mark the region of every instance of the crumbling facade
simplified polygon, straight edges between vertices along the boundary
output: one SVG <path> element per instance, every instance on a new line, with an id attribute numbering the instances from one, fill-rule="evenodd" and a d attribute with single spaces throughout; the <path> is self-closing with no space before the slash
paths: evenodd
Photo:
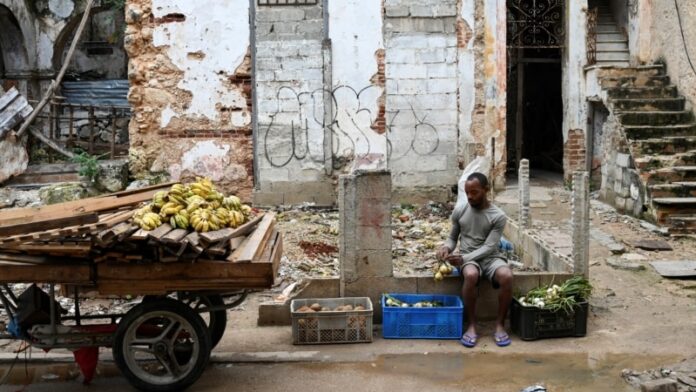
<path id="1" fill-rule="evenodd" d="M 188 2 L 169 0 L 127 0 L 122 14 L 100 3 L 93 19 L 97 41 L 116 43 L 110 48 L 83 42 L 72 64 L 73 73 L 86 76 L 98 69 L 102 78 L 124 78 L 126 57 L 132 119 L 129 125 L 131 175 L 137 178 L 160 172 L 185 181 L 200 175 L 210 177 L 226 190 L 263 205 L 300 203 L 335 204 L 338 176 L 358 168 L 391 171 L 395 200 L 447 199 L 463 168 L 476 157 L 484 157 L 484 168 L 497 188 L 504 184 L 506 172 L 514 172 L 522 159 L 529 159 L 531 169 L 559 171 L 568 182 L 576 170 L 590 170 L 592 186 L 601 188 L 603 197 L 619 208 L 637 215 L 652 209 L 646 178 L 653 162 L 636 149 L 634 126 L 689 125 L 691 103 L 696 97 L 696 70 L 691 62 L 693 26 L 687 22 L 696 12 L 695 5 L 645 0 L 593 0 L 536 2 L 524 0 L 207 0 Z M 59 66 L 84 6 L 84 1 L 42 1 L 27 7 L 23 2 L 6 0 L 0 9 L 3 20 L 3 85 L 17 85 L 35 99 Z M 640 98 L 661 98 L 661 110 L 676 110 L 680 114 L 640 114 L 628 118 L 620 113 L 636 107 L 614 105 L 616 99 L 639 99 L 620 88 L 662 88 L 640 92 Z M 523 16 L 530 7 L 537 7 L 533 18 Z M 659 62 L 660 71 L 644 70 Z M 680 156 L 673 165 L 689 163 Z M 127 25 L 119 37 L 118 24 Z M 688 144 L 676 153 L 690 152 Z"/>
<path id="2" fill-rule="evenodd" d="M 259 204 L 335 203 L 337 176 L 357 168 L 391 169 L 396 193 L 446 199 L 462 168 L 476 155 L 488 155 L 496 182 L 502 185 L 505 168 L 505 28 L 500 17 L 506 12 L 503 0 L 395 1 L 352 0 L 348 2 L 310 1 L 281 6 L 272 1 L 203 1 L 192 4 L 161 0 L 132 0 L 125 7 L 127 27 L 125 44 L 129 57 L 130 100 L 135 114 L 131 123 L 131 170 L 135 173 L 166 171 L 175 179 L 203 175 L 211 177 L 228 190 L 250 196 Z"/>

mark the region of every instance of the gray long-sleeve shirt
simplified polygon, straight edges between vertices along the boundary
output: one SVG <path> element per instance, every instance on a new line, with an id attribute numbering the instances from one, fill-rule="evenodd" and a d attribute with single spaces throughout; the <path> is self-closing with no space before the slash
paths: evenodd
<path id="1" fill-rule="evenodd" d="M 459 240 L 461 253 L 465 261 L 479 261 L 489 257 L 504 257 L 499 248 L 499 244 L 507 219 L 505 213 L 495 205 L 491 204 L 485 210 L 478 210 L 467 203 L 456 206 L 451 216 L 452 228 L 448 239 L 445 244 L 453 252 Z"/>

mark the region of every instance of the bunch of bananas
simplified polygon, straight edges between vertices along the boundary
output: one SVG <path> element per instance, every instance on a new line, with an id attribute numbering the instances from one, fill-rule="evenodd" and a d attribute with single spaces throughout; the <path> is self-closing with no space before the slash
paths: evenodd
<path id="1" fill-rule="evenodd" d="M 159 214 L 163 217 L 161 218 L 167 218 L 173 215 L 175 215 L 184 209 L 186 205 L 184 204 L 179 204 L 175 202 L 171 201 L 169 201 L 163 205 L 160 209 L 160 210 Z"/>
<path id="2" fill-rule="evenodd" d="M 161 225 L 162 223 L 160 216 L 158 214 L 151 212 L 146 212 L 140 219 L 139 225 L 142 229 L 147 230 L 153 230 Z"/>
<path id="3" fill-rule="evenodd" d="M 191 225 L 196 231 L 201 232 L 206 232 L 210 231 L 219 230 L 224 224 L 224 220 L 219 217 L 216 213 L 216 210 L 204 209 L 196 209 L 191 215 L 190 221 Z"/>
<path id="4" fill-rule="evenodd" d="M 233 210 L 240 211 L 242 207 L 241 201 L 237 196 L 231 195 L 232 196 L 225 197 L 222 202 L 222 206 L 226 208 L 231 211 Z"/>
<path id="5" fill-rule="evenodd" d="M 235 210 L 228 210 L 228 217 L 229 215 L 228 223 L 229 227 L 234 228 L 238 227 L 246 221 L 246 217 L 242 212 Z"/>
<path id="6" fill-rule="evenodd" d="M 454 267 L 447 261 L 443 261 L 439 262 L 435 269 L 434 273 L 434 277 L 435 281 L 441 281 L 443 280 L 445 276 L 447 276 L 451 275 L 454 270 Z"/>
<path id="7" fill-rule="evenodd" d="M 214 231 L 224 227 L 237 227 L 249 219 L 252 210 L 248 205 L 244 205 L 238 197 L 233 195 L 226 196 L 216 190 L 211 180 L 207 178 L 197 178 L 195 182 L 187 184 L 176 183 L 167 191 L 159 191 L 154 194 L 151 202 L 134 213 L 133 220 L 138 226 L 145 230 L 152 230 L 167 221 L 172 227 L 182 229 L 193 229 L 200 232 Z"/>
<path id="8" fill-rule="evenodd" d="M 170 225 L 174 228 L 185 229 L 189 229 L 189 217 L 188 213 L 184 208 L 176 214 L 170 217 Z"/>

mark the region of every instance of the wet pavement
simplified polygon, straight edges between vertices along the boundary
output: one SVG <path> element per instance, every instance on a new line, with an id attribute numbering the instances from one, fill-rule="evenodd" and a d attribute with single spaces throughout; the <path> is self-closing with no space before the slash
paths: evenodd
<path id="1" fill-rule="evenodd" d="M 524 354 L 470 353 L 463 352 L 458 354 L 429 354 L 383 355 L 372 361 L 342 362 L 229 363 L 213 363 L 190 390 L 195 391 L 354 391 L 502 391 L 519 391 L 531 385 L 543 385 L 550 391 L 635 391 L 621 376 L 623 368 L 644 369 L 677 359 L 673 356 L 647 356 L 610 354 L 600 355 L 583 353 L 573 354 Z M 22 387 L 26 379 L 24 365 L 17 363 L 10 381 L 15 385 L 0 386 L 0 391 L 48 391 L 55 392 L 84 390 L 74 367 L 68 364 L 57 365 L 31 366 L 28 373 L 32 384 Z M 111 362 L 99 366 L 99 374 L 89 389 L 107 392 L 133 390 Z M 2 366 L 3 374 L 8 366 Z"/>

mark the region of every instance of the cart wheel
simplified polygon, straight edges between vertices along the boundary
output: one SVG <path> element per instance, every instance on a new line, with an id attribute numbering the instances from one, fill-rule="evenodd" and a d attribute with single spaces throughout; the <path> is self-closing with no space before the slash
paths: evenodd
<path id="1" fill-rule="evenodd" d="M 199 313 L 207 324 L 211 339 L 211 350 L 219 343 L 225 331 L 227 323 L 227 316 L 226 309 L 219 310 L 203 313 Z M 219 294 L 205 295 L 200 295 L 193 293 L 187 293 L 186 296 L 179 295 L 180 299 L 196 311 L 203 306 L 207 307 L 214 306 L 221 306 L 225 304 L 223 299 Z"/>
<path id="2" fill-rule="evenodd" d="M 222 309 L 216 311 L 199 313 L 206 324 L 211 337 L 211 350 L 216 347 L 224 334 L 227 323 L 227 316 L 226 309 Z M 223 297 L 217 294 L 200 295 L 195 293 L 185 292 L 176 292 L 176 298 L 197 311 L 202 307 L 221 306 L 225 304 Z M 147 302 L 155 300 L 163 297 L 152 296 L 148 295 L 143 298 L 143 302 Z"/>
<path id="3" fill-rule="evenodd" d="M 210 355 L 210 337 L 204 322 L 200 316 L 188 306 L 173 299 L 160 298 L 143 302 L 130 310 L 120 321 L 116 333 L 112 350 L 115 361 L 131 385 L 140 390 L 155 391 L 176 391 L 185 389 L 199 378 L 207 365 Z"/>

